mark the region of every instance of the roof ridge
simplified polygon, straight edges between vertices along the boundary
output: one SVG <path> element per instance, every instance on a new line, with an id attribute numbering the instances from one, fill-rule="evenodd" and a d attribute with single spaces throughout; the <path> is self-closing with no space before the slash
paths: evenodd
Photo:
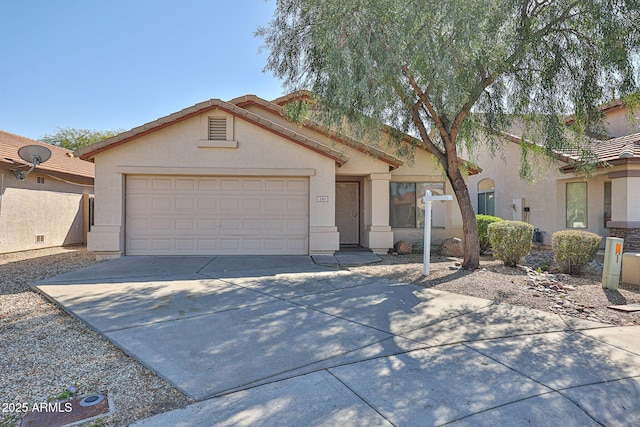
<path id="1" fill-rule="evenodd" d="M 231 114 L 273 131 L 293 141 L 330 157 L 340 164 L 344 164 L 350 158 L 346 154 L 329 146 L 284 127 L 268 119 L 240 107 L 233 103 L 216 98 L 212 98 L 182 109 L 179 111 L 146 123 L 114 136 L 77 150 L 75 154 L 84 159 L 90 158 L 94 155 L 135 138 L 151 133 L 176 122 L 184 120 L 212 109 L 219 108 Z M 247 95 L 235 99 L 235 100 L 256 95 Z"/>

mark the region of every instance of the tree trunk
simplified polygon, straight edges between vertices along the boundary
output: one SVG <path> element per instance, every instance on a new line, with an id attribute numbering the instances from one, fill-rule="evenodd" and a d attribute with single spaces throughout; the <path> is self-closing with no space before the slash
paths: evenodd
<path id="1" fill-rule="evenodd" d="M 471 200 L 467 185 L 464 180 L 463 176 L 458 168 L 449 168 L 448 176 L 453 188 L 458 203 L 460 208 L 463 222 L 464 248 L 464 258 L 462 266 L 463 269 L 472 270 L 479 268 L 480 256 L 480 246 L 475 212 Z"/>

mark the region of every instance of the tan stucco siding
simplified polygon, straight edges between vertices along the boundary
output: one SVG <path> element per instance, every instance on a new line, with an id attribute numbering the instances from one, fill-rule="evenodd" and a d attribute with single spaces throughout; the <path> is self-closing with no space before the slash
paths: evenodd
<path id="1" fill-rule="evenodd" d="M 278 176 L 280 169 L 289 176 L 296 176 L 296 170 L 300 170 L 300 175 L 309 177 L 310 250 L 334 250 L 336 238 L 328 236 L 323 248 L 316 248 L 313 236 L 324 234 L 336 235 L 334 223 L 335 209 L 334 160 L 241 119 L 218 110 L 214 110 L 175 124 L 115 147 L 96 156 L 96 200 L 95 233 L 91 233 L 89 240 L 90 249 L 98 251 L 123 251 L 124 200 L 123 177 L 128 174 L 145 175 L 231 175 Z M 206 139 L 208 116 L 226 117 L 233 130 L 227 134 L 236 143 L 234 148 L 216 148 Z M 115 233 L 119 234 L 117 249 Z"/>
<path id="2" fill-rule="evenodd" d="M 635 120 L 630 120 L 626 109 L 622 108 L 611 110 L 606 112 L 606 116 L 605 123 L 612 138 L 628 135 L 633 133 L 640 132 L 640 112 L 636 111 L 635 116 Z"/>
<path id="3" fill-rule="evenodd" d="M 59 180 L 50 176 L 44 171 L 35 170 L 22 181 L 17 180 L 9 169 L 0 168 L 0 253 L 4 253 L 74 244 L 82 244 L 84 239 L 83 211 L 82 206 L 83 193 L 89 194 L 93 192 L 93 186 L 77 185 Z M 36 241 L 36 236 L 43 236 L 44 241 Z M 38 183 L 38 178 L 45 179 Z"/>
<path id="4" fill-rule="evenodd" d="M 64 193 L 48 191 L 39 191 L 11 188 L 7 188 L 0 198 L 0 253 L 4 253 L 49 247 L 83 243 L 83 237 L 82 194 Z M 42 236 L 43 241 L 36 241 L 36 236 Z"/>
<path id="5" fill-rule="evenodd" d="M 559 206 L 557 180 L 564 177 L 559 171 L 560 162 L 551 163 L 546 159 L 536 159 L 532 161 L 537 169 L 537 177 L 534 184 L 523 180 L 519 177 L 520 159 L 520 145 L 508 142 L 501 151 L 494 156 L 485 148 L 479 149 L 473 159 L 482 169 L 482 173 L 469 177 L 469 189 L 472 201 L 477 213 L 478 207 L 478 184 L 485 179 L 493 179 L 495 184 L 495 215 L 506 220 L 525 220 L 537 228 L 545 232 L 544 237 L 544 244 L 551 244 L 551 236 L 554 231 L 564 228 L 564 219 L 560 220 L 560 212 L 555 208 Z M 529 214 L 514 210 L 515 199 L 523 199 L 523 207 L 529 207 Z"/>
<path id="6" fill-rule="evenodd" d="M 571 173 L 563 174 L 559 169 L 564 163 L 543 158 L 532 159 L 532 163 L 538 169 L 535 182 L 531 183 L 519 178 L 520 154 L 520 146 L 512 143 L 506 145 L 503 151 L 492 157 L 486 150 L 480 153 L 476 161 L 483 170 L 480 174 L 470 177 L 469 182 L 469 189 L 474 206 L 477 210 L 478 183 L 487 178 L 493 179 L 495 184 L 495 215 L 504 219 L 523 219 L 544 232 L 544 245 L 551 245 L 552 236 L 555 231 L 567 229 L 566 225 L 566 187 L 569 182 L 587 182 L 587 227 L 580 230 L 590 231 L 604 236 L 608 236 L 608 230 L 605 226 L 604 209 L 604 190 L 605 182 L 614 182 L 612 190 L 612 212 L 614 217 L 623 218 L 627 209 L 629 198 L 623 194 L 627 178 L 616 180 L 609 179 L 608 174 L 622 169 L 618 167 L 598 170 L 596 176 L 586 179 Z M 529 207 L 529 213 L 523 213 L 522 218 L 513 208 L 514 203 L 519 198 L 523 198 L 523 207 Z"/>

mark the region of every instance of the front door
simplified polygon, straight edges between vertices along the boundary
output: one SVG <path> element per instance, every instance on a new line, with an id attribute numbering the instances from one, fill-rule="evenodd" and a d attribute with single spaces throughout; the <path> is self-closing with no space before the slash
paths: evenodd
<path id="1" fill-rule="evenodd" d="M 340 245 L 357 245 L 360 243 L 359 238 L 359 226 L 360 220 L 359 213 L 359 182 L 336 182 L 336 224 L 340 237 L 339 239 Z"/>

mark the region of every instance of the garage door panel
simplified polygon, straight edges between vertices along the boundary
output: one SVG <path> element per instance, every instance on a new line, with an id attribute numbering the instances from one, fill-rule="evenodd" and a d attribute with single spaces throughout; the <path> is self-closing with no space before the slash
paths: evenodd
<path id="1" fill-rule="evenodd" d="M 306 212 L 306 209 L 307 203 L 302 201 L 303 200 L 295 199 L 287 199 L 286 202 L 286 206 L 289 211 L 292 211 L 300 213 Z"/>
<path id="2" fill-rule="evenodd" d="M 240 208 L 240 202 L 241 201 L 236 198 L 224 198 L 219 201 L 220 205 L 220 210 L 223 211 L 232 211 L 236 212 L 236 210 L 239 214 Z"/>
<path id="3" fill-rule="evenodd" d="M 290 231 L 291 233 L 296 234 L 301 234 L 302 232 L 306 232 L 307 228 L 307 223 L 306 219 L 298 218 L 300 219 L 287 219 L 286 223 L 286 229 Z"/>
<path id="4" fill-rule="evenodd" d="M 141 178 L 133 177 L 129 177 L 127 180 L 127 189 L 130 191 L 141 190 L 145 190 L 149 189 L 150 183 L 150 179 L 145 177 L 139 177 Z"/>
<path id="5" fill-rule="evenodd" d="M 164 198 L 152 198 L 151 201 L 151 208 L 154 210 L 160 210 L 171 211 L 173 208 L 172 199 Z"/>
<path id="6" fill-rule="evenodd" d="M 191 231 L 195 231 L 195 220 L 193 219 L 176 219 L 175 222 L 175 229 L 178 230 L 183 231 L 183 232 L 191 230 Z"/>
<path id="7" fill-rule="evenodd" d="M 198 230 L 204 231 L 208 231 L 217 229 L 217 221 L 214 217 L 210 219 L 198 219 L 197 222 L 198 226 Z"/>
<path id="8" fill-rule="evenodd" d="M 192 251 L 195 247 L 195 241 L 191 239 L 176 239 L 175 242 L 175 247 L 176 251 Z"/>
<path id="9" fill-rule="evenodd" d="M 195 188 L 196 183 L 195 179 L 184 179 L 180 178 L 182 179 L 176 179 L 176 183 L 175 188 L 177 190 L 184 190 L 182 191 L 194 190 Z"/>
<path id="10" fill-rule="evenodd" d="M 156 219 L 152 219 L 151 223 L 153 232 L 154 231 L 172 231 L 173 229 L 172 224 L 172 220 L 168 218 L 154 218 Z"/>
<path id="11" fill-rule="evenodd" d="M 236 192 L 240 190 L 241 182 L 239 179 L 222 179 L 221 182 L 220 189 L 224 192 Z"/>
<path id="12" fill-rule="evenodd" d="M 198 209 L 204 211 L 208 212 L 215 211 L 218 209 L 218 199 L 202 198 L 198 200 Z"/>
<path id="13" fill-rule="evenodd" d="M 242 178 L 192 177 L 153 177 L 127 176 L 126 218 L 127 255 L 169 255 L 173 254 L 194 255 L 237 254 L 308 254 L 308 178 L 275 178 L 253 177 Z"/>
<path id="14" fill-rule="evenodd" d="M 221 219 L 220 222 L 220 227 L 222 232 L 234 232 L 236 233 L 241 230 L 240 221 L 239 219 Z"/>
<path id="15" fill-rule="evenodd" d="M 302 239 L 290 238 L 292 239 L 287 239 L 287 248 L 293 250 L 306 250 L 306 239 Z"/>
<path id="16" fill-rule="evenodd" d="M 174 239 L 152 239 L 151 242 L 151 250 L 156 251 L 170 251 L 172 248 L 172 240 Z"/>
<path id="17" fill-rule="evenodd" d="M 168 178 L 154 178 L 153 180 L 152 178 L 152 183 L 151 188 L 154 190 L 171 190 L 172 188 L 172 180 Z"/>
<path id="18" fill-rule="evenodd" d="M 254 211 L 263 209 L 262 208 L 262 200 L 257 198 L 252 198 L 248 199 L 244 199 L 242 200 L 243 204 L 243 208 L 245 211 L 250 210 L 254 210 Z"/>
<path id="19" fill-rule="evenodd" d="M 258 179 L 245 179 L 243 182 L 243 191 L 246 192 L 258 192 L 262 191 L 263 181 L 264 180 Z"/>
<path id="20" fill-rule="evenodd" d="M 306 193 L 307 191 L 307 181 L 305 180 L 291 180 L 287 181 L 287 191 L 290 192 Z"/>
<path id="21" fill-rule="evenodd" d="M 265 220 L 265 230 L 270 231 L 278 231 L 282 232 L 285 230 L 284 223 L 285 221 L 282 219 L 269 219 Z"/>
<path id="22" fill-rule="evenodd" d="M 201 238 L 196 241 L 197 248 L 197 252 L 194 254 L 207 253 L 214 253 L 218 248 L 218 239 L 213 239 Z"/>
<path id="23" fill-rule="evenodd" d="M 216 179 L 201 178 L 197 180 L 197 186 L 198 190 L 203 191 L 215 191 L 219 189 L 219 181 L 220 180 Z"/>
<path id="24" fill-rule="evenodd" d="M 194 198 L 178 198 L 175 202 L 175 209 L 178 210 L 188 210 L 192 211 L 195 207 L 197 200 L 194 200 Z"/>

